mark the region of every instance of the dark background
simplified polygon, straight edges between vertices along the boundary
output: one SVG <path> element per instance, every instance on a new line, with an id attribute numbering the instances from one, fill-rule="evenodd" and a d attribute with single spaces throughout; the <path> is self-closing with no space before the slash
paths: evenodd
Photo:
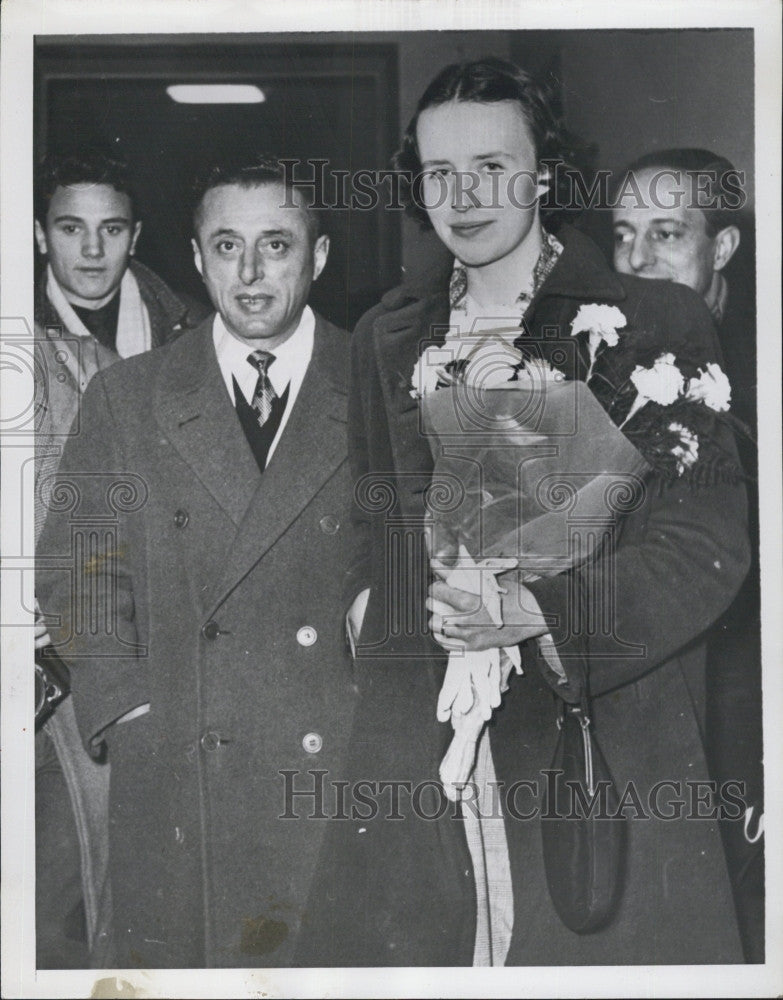
<path id="1" fill-rule="evenodd" d="M 385 169 L 423 89 L 438 70 L 450 62 L 490 54 L 511 59 L 551 84 L 567 127 L 593 147 L 593 167 L 615 170 L 645 151 L 666 146 L 703 146 L 727 157 L 747 175 L 748 210 L 741 221 L 747 235 L 743 255 L 753 246 L 749 223 L 753 202 L 753 39 L 751 29 L 658 31 L 508 31 L 207 35 L 43 36 L 36 40 L 35 77 L 36 158 L 50 149 L 67 149 L 95 143 L 117 149 L 134 167 L 144 227 L 137 255 L 174 287 L 204 298 L 202 286 L 191 259 L 188 190 L 192 173 L 216 152 L 265 149 L 304 159 L 322 157 L 336 170 Z M 409 269 L 418 268 L 432 254 L 435 240 L 396 210 L 326 212 L 332 247 L 328 268 L 313 290 L 313 305 L 334 322 L 348 327 Z M 265 104 L 232 106 L 175 104 L 166 94 L 167 85 L 190 82 L 255 82 L 267 94 Z M 608 221 L 606 213 L 588 213 L 579 222 L 609 252 Z"/>

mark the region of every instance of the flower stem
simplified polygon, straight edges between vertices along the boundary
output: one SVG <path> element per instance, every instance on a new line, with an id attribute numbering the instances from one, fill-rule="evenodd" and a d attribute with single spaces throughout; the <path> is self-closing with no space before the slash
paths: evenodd
<path id="1" fill-rule="evenodd" d="M 618 425 L 618 429 L 622 429 L 641 408 L 649 401 L 638 393 L 626 417 L 621 424 Z"/>

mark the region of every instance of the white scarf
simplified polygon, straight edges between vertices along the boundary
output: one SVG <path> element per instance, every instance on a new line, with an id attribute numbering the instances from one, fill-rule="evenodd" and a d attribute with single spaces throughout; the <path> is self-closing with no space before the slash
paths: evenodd
<path id="1" fill-rule="evenodd" d="M 128 267 L 120 284 L 120 299 L 116 343 L 116 351 L 122 359 L 150 350 L 152 345 L 151 326 L 148 311 L 142 300 L 137 280 Z M 47 296 L 70 334 L 82 337 L 91 337 L 90 332 L 79 318 L 60 287 L 52 271 L 51 266 L 47 267 Z"/>

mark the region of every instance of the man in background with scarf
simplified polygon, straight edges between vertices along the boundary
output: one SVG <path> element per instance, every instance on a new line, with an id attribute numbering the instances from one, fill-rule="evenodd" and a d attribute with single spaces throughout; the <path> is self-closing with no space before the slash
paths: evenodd
<path id="1" fill-rule="evenodd" d="M 48 157 L 42 165 L 36 185 L 35 238 L 45 262 L 35 284 L 35 341 L 39 403 L 35 467 L 36 540 L 42 530 L 47 498 L 65 444 L 78 413 L 82 394 L 94 374 L 119 360 L 164 344 L 204 318 L 207 310 L 172 291 L 154 272 L 133 259 L 142 224 L 137 216 L 126 165 L 95 150 L 76 155 Z M 110 902 L 104 892 L 108 768 L 88 758 L 76 730 L 70 697 L 63 699 L 36 735 L 36 868 L 37 968 L 86 967 L 88 950 L 100 949 L 100 931 Z M 36 631 L 37 651 L 49 644 L 45 621 L 39 619 Z M 43 705 L 44 716 L 53 706 Z"/>

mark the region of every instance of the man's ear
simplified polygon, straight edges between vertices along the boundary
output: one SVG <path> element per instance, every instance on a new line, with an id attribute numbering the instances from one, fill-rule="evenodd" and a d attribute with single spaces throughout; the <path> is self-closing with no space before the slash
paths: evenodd
<path id="1" fill-rule="evenodd" d="M 48 251 L 47 241 L 45 232 L 39 221 L 35 218 L 34 223 L 34 230 L 36 242 L 39 250 L 41 254 L 46 255 Z"/>
<path id="2" fill-rule="evenodd" d="M 203 278 L 203 269 L 201 252 L 197 240 L 193 237 L 191 240 L 191 246 L 193 251 L 195 267 Z"/>
<path id="3" fill-rule="evenodd" d="M 313 281 L 317 280 L 327 262 L 330 244 L 329 237 L 324 233 L 315 241 L 314 250 Z"/>
<path id="4" fill-rule="evenodd" d="M 133 228 L 133 233 L 130 248 L 130 254 L 132 257 L 135 253 L 136 244 L 140 234 L 141 233 L 142 223 L 141 221 L 137 221 Z"/>
<path id="5" fill-rule="evenodd" d="M 550 171 L 548 166 L 544 166 L 538 168 L 537 175 L 536 197 L 540 198 L 547 194 L 550 188 L 551 176 Z"/>
<path id="6" fill-rule="evenodd" d="M 713 268 L 716 272 L 722 270 L 730 261 L 739 246 L 741 237 L 738 227 L 734 226 L 729 226 L 719 231 L 714 239 L 713 260 Z"/>

